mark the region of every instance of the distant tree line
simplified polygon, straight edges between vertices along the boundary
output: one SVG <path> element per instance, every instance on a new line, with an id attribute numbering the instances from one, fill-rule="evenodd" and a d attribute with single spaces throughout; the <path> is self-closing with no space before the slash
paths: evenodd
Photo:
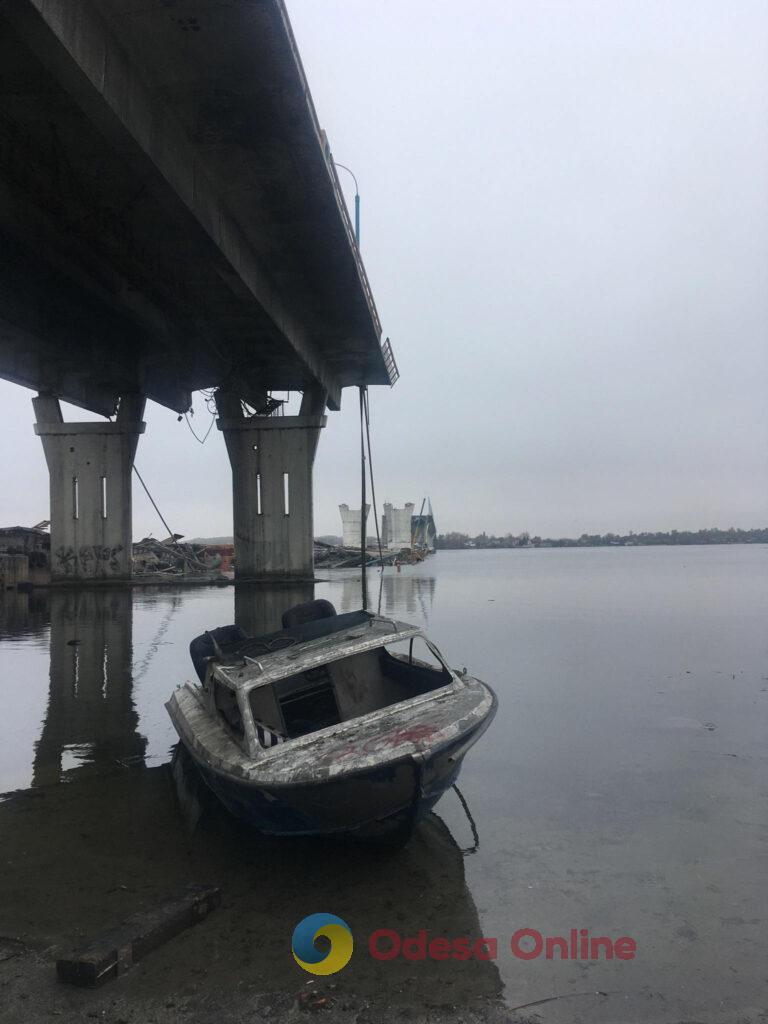
<path id="1" fill-rule="evenodd" d="M 693 545 L 747 543 L 768 543 L 768 528 L 738 529 L 732 527 L 725 530 L 713 528 L 696 531 L 645 532 L 622 535 L 612 533 L 602 534 L 583 534 L 578 538 L 551 538 L 531 537 L 526 531 L 518 535 L 507 534 L 503 536 L 488 535 L 484 532 L 476 536 L 455 532 L 438 535 L 436 545 L 438 549 L 477 549 L 500 548 L 632 546 L 663 545 Z"/>

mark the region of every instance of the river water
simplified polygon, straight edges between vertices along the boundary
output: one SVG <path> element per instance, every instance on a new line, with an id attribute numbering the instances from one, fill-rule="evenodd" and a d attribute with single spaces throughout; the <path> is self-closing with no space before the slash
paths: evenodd
<path id="1" fill-rule="evenodd" d="M 8 865 L 0 907 L 0 934 L 24 935 L 31 944 L 61 943 L 163 893 L 184 865 L 184 880 L 218 880 L 233 897 L 205 942 L 238 938 L 239 977 L 255 988 L 296 991 L 303 980 L 285 945 L 298 918 L 321 909 L 349 922 L 360 949 L 337 982 L 340 989 L 428 1007 L 458 1006 L 497 996 L 546 1020 L 729 1021 L 756 1018 L 768 1005 L 765 962 L 768 909 L 768 750 L 768 546 L 744 546 L 441 552 L 420 565 L 370 576 L 370 607 L 425 626 L 448 660 L 493 685 L 500 711 L 491 729 L 467 757 L 460 784 L 480 840 L 474 853 L 471 824 L 454 793 L 447 794 L 409 848 L 384 860 L 343 845 L 247 837 L 213 812 L 202 840 L 194 838 L 165 791 L 174 736 L 163 705 L 173 687 L 191 676 L 188 641 L 205 629 L 237 620 L 251 633 L 276 627 L 282 608 L 311 596 L 305 587 L 7 593 L 0 600 L 3 712 L 0 721 L 0 791 L 17 792 L 0 803 L 0 839 Z M 497 958 L 489 963 L 371 961 L 364 940 L 377 926 L 437 936 L 482 935 L 499 939 Z M 519 928 L 568 937 L 572 928 L 636 941 L 632 961 L 519 959 L 511 955 L 508 938 Z M 359 573 L 328 574 L 314 589 L 343 612 L 360 606 Z M 192 963 L 203 939 L 175 939 Z M 221 956 L 217 979 L 228 983 L 232 956 Z M 74 884 L 75 864 L 91 878 L 93 887 Z M 254 878 L 269 879 L 269 897 L 258 891 Z"/>

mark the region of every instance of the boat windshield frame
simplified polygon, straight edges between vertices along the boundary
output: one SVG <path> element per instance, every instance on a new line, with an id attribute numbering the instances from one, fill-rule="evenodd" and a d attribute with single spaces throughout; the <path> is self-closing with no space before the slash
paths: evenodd
<path id="1" fill-rule="evenodd" d="M 283 678 L 369 650 L 420 636 L 455 681 L 456 674 L 441 653 L 426 636 L 420 627 L 395 620 L 376 617 L 369 624 L 350 627 L 350 630 L 294 644 L 258 657 L 246 657 L 236 665 L 214 665 L 213 674 L 216 681 L 246 696 L 254 689 L 269 685 Z"/>
<path id="2" fill-rule="evenodd" d="M 452 668 L 439 650 L 425 634 L 422 628 L 395 620 L 375 617 L 369 623 L 354 626 L 322 637 L 296 643 L 256 658 L 245 657 L 237 664 L 214 664 L 207 689 L 207 709 L 247 758 L 251 759 L 275 756 L 283 749 L 283 744 L 265 749 L 258 737 L 250 699 L 251 691 L 269 686 L 281 679 L 367 651 L 390 646 L 399 642 L 421 638 L 448 674 L 448 680 L 428 695 L 415 695 L 402 703 L 417 705 L 452 687 L 466 685 L 463 677 Z M 228 722 L 215 710 L 215 693 L 217 686 L 230 690 L 236 699 L 243 727 L 243 734 L 235 733 Z M 386 708 L 375 713 L 382 716 Z M 285 742 L 298 742 L 296 738 Z"/>

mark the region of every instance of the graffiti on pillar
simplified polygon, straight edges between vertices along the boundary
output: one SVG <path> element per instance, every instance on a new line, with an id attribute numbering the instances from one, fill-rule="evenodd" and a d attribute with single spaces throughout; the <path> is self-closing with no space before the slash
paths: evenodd
<path id="1" fill-rule="evenodd" d="M 79 565 L 80 575 L 85 576 L 92 576 L 97 575 L 96 570 L 97 566 L 96 547 L 89 545 L 82 545 L 79 549 Z"/>
<path id="2" fill-rule="evenodd" d="M 56 567 L 57 573 L 67 576 L 93 577 L 111 575 L 121 572 L 122 568 L 119 556 L 123 550 L 123 545 L 110 546 L 106 545 L 82 545 L 77 552 L 70 546 L 61 546 L 55 551 Z"/>
<path id="3" fill-rule="evenodd" d="M 72 546 L 67 547 L 61 546 L 55 553 L 58 571 L 62 572 L 66 575 L 74 575 L 77 571 L 77 557 Z"/>
<path id="4" fill-rule="evenodd" d="M 121 569 L 121 564 L 118 556 L 123 550 L 123 545 L 118 545 L 113 547 L 106 547 L 102 548 L 102 553 L 101 557 L 103 562 L 108 562 L 109 568 L 112 573 L 118 573 Z"/>

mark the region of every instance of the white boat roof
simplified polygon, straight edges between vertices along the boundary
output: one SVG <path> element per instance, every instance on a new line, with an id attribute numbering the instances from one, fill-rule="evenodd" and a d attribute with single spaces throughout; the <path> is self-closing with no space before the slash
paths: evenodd
<path id="1" fill-rule="evenodd" d="M 239 655 L 232 653 L 233 663 L 216 663 L 214 671 L 215 678 L 232 689 L 246 692 L 274 681 L 354 654 L 424 634 L 421 628 L 395 619 L 374 615 L 369 620 L 308 640 L 295 639 L 286 634 L 287 644 L 275 650 L 261 653 Z M 278 639 L 282 634 L 273 634 Z"/>

